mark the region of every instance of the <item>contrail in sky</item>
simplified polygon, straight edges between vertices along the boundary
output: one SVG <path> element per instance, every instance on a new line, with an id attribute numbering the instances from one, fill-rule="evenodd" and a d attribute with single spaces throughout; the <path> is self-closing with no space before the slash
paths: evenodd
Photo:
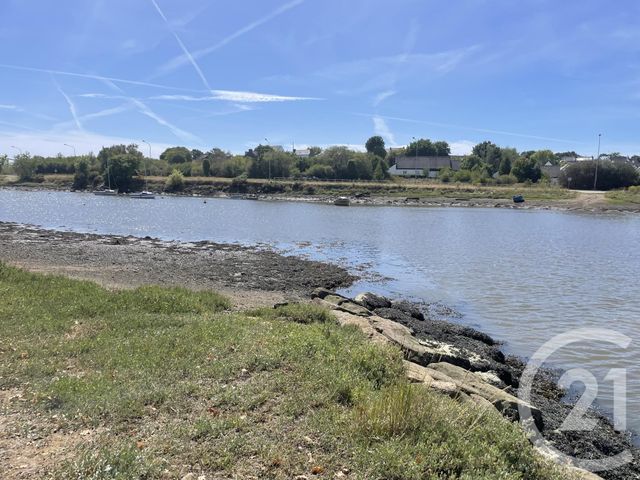
<path id="1" fill-rule="evenodd" d="M 70 112 L 79 131 L 84 132 L 83 126 L 78 116 L 75 104 L 73 102 L 70 97 L 66 94 L 58 83 L 52 75 L 52 80 L 57 89 L 60 93 L 65 99 L 69 107 Z"/>
<path id="2" fill-rule="evenodd" d="M 224 38 L 217 43 L 211 46 L 194 52 L 190 59 L 187 54 L 176 57 L 158 69 L 157 75 L 164 75 L 189 62 L 209 54 L 221 48 L 236 39 L 250 32 L 265 23 L 290 10 L 302 4 L 306 0 L 293 0 L 281 6 L 267 15 L 257 20 L 252 22 Z"/>
<path id="3" fill-rule="evenodd" d="M 0 63 L 0 68 L 34 72 L 56 75 L 68 76 L 91 79 L 103 81 L 106 80 L 118 83 L 122 83 L 141 86 L 190 92 L 202 92 L 202 90 L 191 89 L 157 84 L 141 81 L 130 80 L 91 74 L 87 74 L 72 72 L 56 70 L 22 66 L 17 65 L 5 64 Z"/>
<path id="4" fill-rule="evenodd" d="M 157 3 L 156 0 L 150 0 L 153 5 L 165 23 L 167 27 L 172 34 L 183 51 L 185 55 L 196 71 L 205 86 L 207 90 L 211 90 L 209 83 L 195 59 L 177 34 L 172 28 L 170 23 Z"/>

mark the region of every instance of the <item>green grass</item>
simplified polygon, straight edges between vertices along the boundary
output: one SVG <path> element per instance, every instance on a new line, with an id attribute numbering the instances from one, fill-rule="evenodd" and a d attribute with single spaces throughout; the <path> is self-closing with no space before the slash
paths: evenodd
<path id="1" fill-rule="evenodd" d="M 49 466 L 51 477 L 85 479 L 180 478 L 190 470 L 211 477 L 291 478 L 301 474 L 314 478 L 333 478 L 337 472 L 348 471 L 348 478 L 424 479 L 433 478 L 483 478 L 528 479 L 564 478 L 537 458 L 517 426 L 405 382 L 400 351 L 372 344 L 355 328 L 341 328 L 328 312 L 310 304 L 240 313 L 228 311 L 229 301 L 214 293 L 147 287 L 131 291 L 110 292 L 92 283 L 28 273 L 0 264 L 0 325 L 3 335 L 0 345 L 0 389 L 18 388 L 26 401 L 18 404 L 25 431 L 67 432 L 70 437 L 88 429 L 96 434 L 72 450 L 72 455 Z"/>
<path id="2" fill-rule="evenodd" d="M 619 205 L 630 204 L 636 205 L 640 204 L 640 186 L 629 187 L 629 188 L 625 190 L 613 190 L 606 193 L 605 197 L 610 203 Z"/>

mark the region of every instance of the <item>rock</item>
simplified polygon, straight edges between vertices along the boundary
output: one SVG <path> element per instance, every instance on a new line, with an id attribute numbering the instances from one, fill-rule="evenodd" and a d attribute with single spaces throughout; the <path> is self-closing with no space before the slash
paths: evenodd
<path id="1" fill-rule="evenodd" d="M 343 311 L 336 310 L 332 312 L 339 324 L 343 326 L 352 325 L 358 328 L 373 342 L 381 344 L 389 344 L 390 342 L 385 336 L 381 334 L 373 328 L 367 318 L 360 316 L 351 314 Z"/>
<path id="2" fill-rule="evenodd" d="M 360 294 L 355 297 L 355 302 L 370 310 L 374 310 L 378 308 L 387 308 L 391 306 L 391 301 L 385 297 L 374 294 L 375 293 L 366 292 Z"/>
<path id="3" fill-rule="evenodd" d="M 421 321 L 425 320 L 424 315 L 418 307 L 418 306 L 412 303 L 405 300 L 398 301 L 391 301 L 391 308 L 399 310 L 416 319 Z"/>
<path id="4" fill-rule="evenodd" d="M 340 303 L 336 310 L 341 310 L 352 314 L 361 316 L 366 317 L 372 315 L 370 311 L 363 307 L 355 303 L 349 301 L 345 301 Z"/>
<path id="5" fill-rule="evenodd" d="M 373 328 L 401 348 L 407 360 L 423 365 L 444 361 L 469 368 L 487 369 L 488 362 L 477 355 L 471 352 L 464 351 L 452 345 L 441 342 L 424 340 L 420 340 L 413 336 L 413 332 L 408 327 L 387 319 L 375 315 L 368 318 Z"/>
<path id="6" fill-rule="evenodd" d="M 410 324 L 414 320 L 411 316 L 400 310 L 391 308 L 379 308 L 374 310 L 375 314 L 383 318 L 404 324 Z"/>
<path id="7" fill-rule="evenodd" d="M 474 372 L 474 374 L 484 381 L 498 388 L 505 389 L 506 385 L 501 379 L 496 372 L 492 371 L 485 372 Z"/>
<path id="8" fill-rule="evenodd" d="M 184 476 L 183 476 L 181 480 L 196 480 L 196 475 L 193 473 L 189 473 Z"/>
<path id="9" fill-rule="evenodd" d="M 331 304 L 335 307 L 340 305 L 346 301 L 348 300 L 336 294 L 331 294 L 321 298 L 326 302 L 327 302 Z"/>
<path id="10" fill-rule="evenodd" d="M 335 294 L 331 291 L 325 288 L 319 287 L 321 288 L 317 288 L 312 292 L 311 296 L 312 300 L 314 298 L 319 298 L 324 299 L 326 296 Z"/>
<path id="11" fill-rule="evenodd" d="M 487 383 L 473 372 L 464 369 L 450 363 L 442 362 L 429 365 L 429 369 L 445 375 L 454 381 L 462 391 L 470 395 L 476 394 L 484 398 L 490 402 L 505 416 L 513 420 L 520 420 L 518 406 L 526 406 L 530 409 L 533 420 L 540 431 L 543 430 L 542 414 L 540 410 L 512 395 L 494 386 Z M 433 376 L 432 372 L 426 372 Z"/>

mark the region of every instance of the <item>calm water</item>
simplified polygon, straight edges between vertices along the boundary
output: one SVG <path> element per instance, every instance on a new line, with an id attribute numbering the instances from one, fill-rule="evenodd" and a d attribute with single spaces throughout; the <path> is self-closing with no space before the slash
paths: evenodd
<path id="1" fill-rule="evenodd" d="M 640 215 L 598 215 L 563 212 L 492 209 L 452 209 L 372 207 L 344 208 L 320 205 L 217 199 L 159 198 L 149 201 L 81 194 L 0 190 L 0 220 L 85 232 L 124 234 L 188 241 L 204 240 L 272 245 L 284 251 L 366 269 L 370 276 L 349 291 L 374 290 L 381 293 L 443 302 L 464 313 L 464 321 L 506 341 L 505 350 L 528 357 L 553 336 L 582 327 L 607 328 L 630 336 L 634 342 L 626 350 L 605 342 L 583 343 L 559 350 L 549 361 L 565 368 L 581 367 L 591 370 L 601 382 L 598 400 L 605 409 L 611 407 L 612 384 L 602 380 L 610 368 L 628 368 L 628 421 L 635 431 L 640 431 L 640 245 Z"/>

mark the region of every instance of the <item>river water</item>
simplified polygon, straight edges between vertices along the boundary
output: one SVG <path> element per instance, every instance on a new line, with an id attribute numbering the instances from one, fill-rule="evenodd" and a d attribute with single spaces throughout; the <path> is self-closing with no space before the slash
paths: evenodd
<path id="1" fill-rule="evenodd" d="M 449 305 L 464 315 L 460 321 L 476 327 L 505 342 L 505 351 L 527 357 L 555 336 L 583 328 L 597 328 L 626 335 L 632 340 L 627 349 L 611 343 L 607 335 L 599 334 L 599 340 L 579 342 L 556 351 L 547 361 L 563 368 L 585 368 L 594 374 L 599 382 L 598 403 L 606 410 L 612 409 L 613 383 L 605 378 L 611 368 L 627 369 L 627 421 L 632 430 L 640 430 L 640 216 L 627 214 L 595 214 L 534 210 L 439 208 L 357 207 L 345 208 L 316 204 L 213 199 L 167 197 L 148 200 L 102 197 L 77 193 L 0 190 L 0 220 L 74 231 L 156 237 L 169 240 L 194 241 L 200 240 L 257 245 L 270 245 L 282 251 L 340 263 L 364 274 L 364 280 L 345 293 L 353 293 L 367 289 L 394 296 L 409 297 Z"/>

